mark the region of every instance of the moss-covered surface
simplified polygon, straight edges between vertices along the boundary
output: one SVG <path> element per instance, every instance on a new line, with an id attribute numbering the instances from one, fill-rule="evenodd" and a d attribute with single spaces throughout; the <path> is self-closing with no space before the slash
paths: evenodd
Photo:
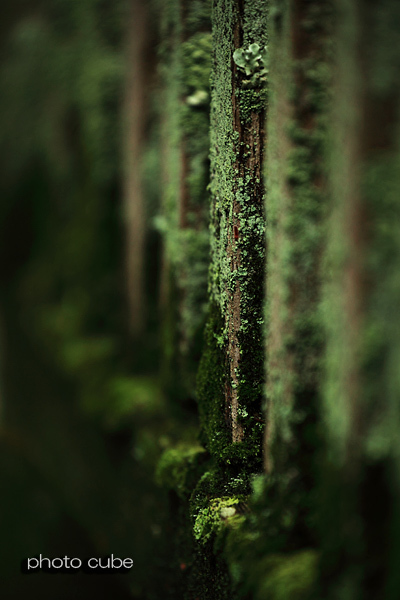
<path id="1" fill-rule="evenodd" d="M 175 491 L 181 498 L 187 498 L 191 493 L 194 486 L 202 473 L 201 468 L 201 463 L 204 462 L 204 448 L 197 446 L 181 445 L 177 447 L 168 448 L 162 455 L 157 465 L 156 478 L 159 483 L 168 489 Z"/>
<path id="2" fill-rule="evenodd" d="M 329 42 L 330 2 L 292 3 L 280 8 L 279 18 L 270 19 L 270 91 L 266 172 L 267 193 L 266 206 L 268 222 L 267 245 L 268 249 L 266 310 L 267 330 L 267 402 L 265 442 L 265 468 L 270 477 L 268 486 L 275 501 L 277 513 L 270 518 L 273 524 L 279 514 L 290 514 L 291 525 L 282 540 L 281 551 L 293 545 L 300 549 L 316 543 L 315 532 L 314 492 L 316 456 L 319 446 L 317 422 L 320 388 L 320 361 L 323 349 L 323 334 L 318 312 L 321 280 L 320 259 L 324 246 L 323 226 L 327 199 L 325 155 L 327 124 L 326 119 L 330 53 Z"/>
<path id="3" fill-rule="evenodd" d="M 186 593 L 188 598 L 215 599 L 234 598 L 235 594 L 224 554 L 227 533 L 243 524 L 252 473 L 262 469 L 262 405 L 264 348 L 263 343 L 263 308 L 265 249 L 264 199 L 262 170 L 266 97 L 264 82 L 258 81 L 250 89 L 233 59 L 234 50 L 255 43 L 264 48 L 267 42 L 265 1 L 240 7 L 234 2 L 217 2 L 213 5 L 211 99 L 203 78 L 204 52 L 211 52 L 209 34 L 202 31 L 190 36 L 183 31 L 181 74 L 184 96 L 181 111 L 181 142 L 184 146 L 184 161 L 180 163 L 184 184 L 176 195 L 177 175 L 174 196 L 181 199 L 180 214 L 175 205 L 175 222 L 180 230 L 174 238 L 168 225 L 168 242 L 173 257 L 175 240 L 181 240 L 196 231 L 190 223 L 191 210 L 199 215 L 198 190 L 202 189 L 194 169 L 199 157 L 200 141 L 196 139 L 206 104 L 211 101 L 211 138 L 210 142 L 211 180 L 209 188 L 211 193 L 211 260 L 209 278 L 209 309 L 203 351 L 197 377 L 197 393 L 201 427 L 200 440 L 208 452 L 198 454 L 198 450 L 185 449 L 168 450 L 160 461 L 158 469 L 159 480 L 180 498 L 178 505 L 190 517 L 193 555 L 187 574 Z M 196 456 L 202 457 L 199 465 Z"/>
<path id="4" fill-rule="evenodd" d="M 210 190 L 211 194 L 209 308 L 204 347 L 196 382 L 203 448 L 201 468 L 193 465 L 192 492 L 186 485 L 191 457 L 166 456 L 168 477 L 184 499 L 192 533 L 192 553 L 202 570 L 191 569 L 186 590 L 197 589 L 199 598 L 298 599 L 330 598 L 334 599 L 397 598 L 399 585 L 396 563 L 398 555 L 398 390 L 398 233 L 398 93 L 396 77 L 400 63 L 397 40 L 398 8 L 392 0 L 375 7 L 368 3 L 326 0 L 242 3 L 215 1 L 213 7 L 213 62 L 211 80 Z M 264 452 L 265 475 L 251 479 L 261 466 L 261 437 L 263 428 L 264 328 L 266 351 L 266 398 Z M 268 45 L 268 87 L 260 85 L 265 74 L 252 54 Z M 198 82 L 189 89 L 189 104 L 206 102 Z M 268 103 L 267 132 L 262 125 Z M 266 290 L 262 284 L 265 266 L 267 271 Z M 263 177 L 267 187 L 264 207 Z M 218 575 L 219 587 L 210 586 Z M 365 49 L 363 61 L 358 49 Z"/>
<path id="5" fill-rule="evenodd" d="M 284 469 L 288 454 L 298 451 L 298 443 L 306 443 L 308 430 L 312 438 L 312 423 L 315 419 L 318 402 L 320 363 L 323 339 L 318 312 L 321 279 L 320 262 L 324 239 L 323 221 L 327 204 L 326 168 L 327 104 L 327 90 L 329 82 L 329 2 L 311 2 L 306 5 L 295 5 L 280 13 L 279 27 L 271 23 L 270 63 L 270 82 L 271 94 L 268 124 L 268 155 L 266 164 L 268 232 L 267 303 L 267 349 L 268 394 L 266 465 L 268 471 Z"/>
<path id="6" fill-rule="evenodd" d="M 264 140 L 263 131 L 266 103 L 265 89 L 261 86 L 248 90 L 242 86 L 245 75 L 241 73 L 233 59 L 234 50 L 256 42 L 262 48 L 266 43 L 266 17 L 265 4 L 255 7 L 246 3 L 240 8 L 234 3 L 216 3 L 213 10 L 214 67 L 212 73 L 211 114 L 211 259 L 209 284 L 212 312 L 208 325 L 207 343 L 199 377 L 199 412 L 207 417 L 203 421 L 207 447 L 217 459 L 238 464 L 241 460 L 256 463 L 260 456 L 258 452 L 262 426 L 261 407 L 263 373 L 262 314 L 264 262 L 265 258 L 264 241 L 263 190 L 261 170 Z M 216 378 L 213 372 L 212 356 L 219 352 L 223 360 L 223 370 Z M 209 393 L 205 387 L 208 378 L 216 382 L 217 391 Z M 252 21 L 254 10 L 258 11 L 259 19 Z M 233 443 L 227 445 L 227 434 Z M 251 22 L 258 30 L 253 32 Z"/>
<path id="7" fill-rule="evenodd" d="M 267 476 L 258 480 L 250 502 L 250 511 L 239 531 L 232 531 L 228 540 L 229 565 L 240 595 L 258 598 L 312 597 L 318 581 L 318 545 L 315 490 L 317 459 L 321 441 L 318 424 L 319 414 L 323 336 L 319 307 L 321 292 L 321 258 L 324 248 L 324 224 L 328 198 L 326 183 L 328 87 L 330 81 L 331 43 L 331 2 L 294 2 L 271 6 L 268 33 L 268 102 L 266 164 L 265 169 L 267 238 L 266 323 L 267 373 L 264 455 Z"/>
<path id="8" fill-rule="evenodd" d="M 207 302 L 206 292 L 209 244 L 208 227 L 208 201 L 209 163 L 208 159 L 209 139 L 209 81 L 211 56 L 210 3 L 206 1 L 193 3 L 173 0 L 160 6 L 160 28 L 162 43 L 160 47 L 160 80 L 162 88 L 159 110 L 162 132 L 162 199 L 161 214 L 156 221 L 156 226 L 161 232 L 164 244 L 164 278 L 162 294 L 162 302 L 165 315 L 174 312 L 173 319 L 164 318 L 166 339 L 174 338 L 175 342 L 164 354 L 164 373 L 174 373 L 175 385 L 166 382 L 165 388 L 171 398 L 180 396 L 181 401 L 194 397 L 194 382 L 196 367 L 200 352 Z"/>

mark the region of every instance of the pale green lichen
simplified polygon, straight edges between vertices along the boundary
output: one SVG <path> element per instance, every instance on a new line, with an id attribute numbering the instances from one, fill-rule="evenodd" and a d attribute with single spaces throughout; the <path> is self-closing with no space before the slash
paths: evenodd
<path id="1" fill-rule="evenodd" d="M 256 43 L 251 43 L 247 49 L 243 48 L 236 49 L 233 55 L 233 60 L 241 72 L 245 74 L 248 79 L 244 79 L 242 82 L 243 87 L 259 87 L 266 83 L 266 77 L 268 73 L 267 65 L 268 63 L 268 52 L 266 47 L 262 48 Z"/>
<path id="2" fill-rule="evenodd" d="M 236 497 L 223 497 L 221 498 L 213 498 L 205 508 L 201 508 L 194 517 L 193 533 L 196 540 L 203 544 L 210 540 L 211 536 L 215 536 L 225 527 L 238 527 L 243 520 L 243 516 L 237 513 L 237 507 L 241 500 Z"/>

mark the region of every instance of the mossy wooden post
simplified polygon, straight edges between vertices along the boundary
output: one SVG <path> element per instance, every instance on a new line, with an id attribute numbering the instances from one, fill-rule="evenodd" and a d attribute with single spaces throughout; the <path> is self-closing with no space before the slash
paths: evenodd
<path id="1" fill-rule="evenodd" d="M 326 598 L 351 598 L 355 600 L 379 598 L 394 600 L 399 595 L 400 579 L 398 566 L 400 557 L 399 513 L 399 413 L 400 385 L 398 373 L 400 345 L 400 288 L 399 284 L 400 252 L 399 220 L 400 216 L 400 181 L 399 172 L 400 112 L 400 4 L 392 0 L 373 3 L 363 0 L 337 0 L 337 47 L 332 116 L 333 147 L 330 171 L 333 205 L 329 226 L 329 243 L 326 264 L 327 281 L 324 298 L 324 318 L 327 335 L 326 366 L 324 381 L 324 416 L 328 449 L 324 475 L 324 489 L 328 490 L 323 506 L 322 536 L 324 541 L 323 568 Z"/>
<path id="2" fill-rule="evenodd" d="M 264 51 L 267 40 L 266 29 L 267 1 L 242 2 L 215 0 L 213 7 L 213 58 L 211 112 L 211 259 L 209 287 L 211 310 L 207 330 L 207 343 L 199 373 L 199 400 L 206 445 L 219 459 L 242 461 L 245 455 L 259 461 L 261 454 L 260 438 L 262 427 L 261 412 L 264 356 L 262 339 L 265 245 L 264 232 L 265 228 L 262 165 L 264 153 L 264 126 L 266 103 L 264 68 Z M 247 73 L 234 58 L 235 51 L 245 53 L 253 43 L 257 57 Z"/>
<path id="3" fill-rule="evenodd" d="M 160 34 L 161 38 L 160 59 L 160 72 L 162 85 L 161 126 L 162 199 L 163 275 L 161 300 L 164 337 L 163 344 L 163 372 L 164 388 L 172 399 L 184 401 L 193 397 L 201 334 L 204 325 L 206 310 L 208 248 L 208 200 L 209 166 L 208 159 L 209 137 L 209 83 L 211 48 L 210 15 L 211 9 L 209 0 L 199 0 L 194 3 L 183 0 L 170 0 L 160 6 Z"/>
<path id="4" fill-rule="evenodd" d="M 290 488 L 310 488 L 310 464 L 317 444 L 314 427 L 319 399 L 320 361 L 323 344 L 318 310 L 320 300 L 321 278 L 321 258 L 324 248 L 324 219 L 327 203 L 326 160 L 325 156 L 327 97 L 329 80 L 331 0 L 292 0 L 292 2 L 274 6 L 269 20 L 270 52 L 269 77 L 268 147 L 265 173 L 267 189 L 266 209 L 268 220 L 267 240 L 268 252 L 267 279 L 267 422 L 264 446 L 265 472 L 279 476 L 290 472 Z"/>

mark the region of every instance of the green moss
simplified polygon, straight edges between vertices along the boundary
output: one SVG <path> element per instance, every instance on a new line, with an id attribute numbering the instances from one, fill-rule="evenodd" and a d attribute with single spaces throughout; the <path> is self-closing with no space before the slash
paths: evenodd
<path id="1" fill-rule="evenodd" d="M 265 111 L 267 103 L 267 90 L 265 89 L 260 90 L 252 89 L 237 89 L 235 92 L 239 100 L 240 112 L 240 116 L 242 123 L 247 124 L 251 123 L 251 117 L 253 113 L 259 113 Z"/>
<path id="2" fill-rule="evenodd" d="M 206 328 L 205 347 L 199 368 L 197 380 L 197 390 L 200 416 L 202 425 L 201 440 L 217 462 L 230 466 L 234 471 L 241 468 L 250 473 L 260 468 L 262 448 L 262 422 L 255 422 L 250 412 L 246 414 L 242 413 L 243 422 L 248 425 L 246 439 L 239 444 L 232 443 L 230 431 L 225 416 L 225 399 L 224 390 L 226 354 L 222 345 L 224 337 L 222 328 L 224 324 L 217 307 L 213 304 Z M 255 356 L 250 350 L 248 354 L 243 351 L 243 360 L 248 360 L 248 369 L 253 369 L 253 373 L 259 369 L 263 361 Z M 253 384 L 247 392 L 248 401 L 258 402 L 260 390 Z M 258 374 L 260 378 L 259 384 L 261 388 L 262 382 L 262 375 Z M 252 381 L 257 381 L 254 376 Z"/>
<path id="3" fill-rule="evenodd" d="M 156 471 L 156 481 L 161 485 L 177 493 L 183 499 L 189 497 L 197 480 L 200 476 L 205 456 L 204 448 L 197 446 L 190 446 L 182 444 L 179 446 L 165 450 L 158 463 Z"/>
<path id="4" fill-rule="evenodd" d="M 241 500 L 237 497 L 224 497 L 220 498 L 214 498 L 209 502 L 208 507 L 200 508 L 194 516 L 194 521 L 193 530 L 195 539 L 204 545 L 213 536 L 217 536 L 224 527 L 236 527 L 240 525 L 244 517 L 237 513 L 237 508 Z"/>
<path id="5" fill-rule="evenodd" d="M 170 289 L 167 293 L 169 306 L 164 310 L 167 316 L 163 372 L 171 375 L 174 381 L 169 381 L 166 391 L 172 399 L 189 399 L 194 397 L 194 382 L 207 308 L 207 275 L 209 248 L 208 235 L 208 200 L 209 164 L 208 160 L 209 140 L 209 81 L 211 54 L 211 35 L 209 31 L 209 13 L 207 27 L 204 18 L 210 4 L 206 2 L 196 2 L 196 8 L 202 7 L 197 19 L 194 5 L 189 5 L 183 13 L 178 2 L 171 2 L 161 10 L 162 18 L 163 39 L 161 71 L 164 91 L 161 111 L 163 156 L 162 216 L 157 217 L 157 225 L 164 239 L 165 263 L 170 272 L 166 277 L 167 285 Z M 199 27 L 207 30 L 199 30 L 194 26 L 197 21 Z"/>
<path id="6" fill-rule="evenodd" d="M 317 433 L 313 426 L 319 401 L 321 362 L 324 338 L 320 312 L 321 255 L 325 239 L 325 223 L 328 196 L 326 183 L 328 87 L 330 80 L 330 63 L 331 57 L 329 31 L 331 19 L 329 3 L 323 6 L 311 2 L 302 10 L 297 27 L 309 30 L 313 22 L 318 25 L 304 38 L 298 38 L 293 48 L 291 7 L 279 14 L 279 26 L 270 31 L 270 96 L 268 130 L 268 153 L 266 166 L 268 230 L 267 301 L 268 399 L 270 445 L 268 458 L 278 471 L 293 466 L 301 455 L 301 470 L 308 471 L 309 465 L 305 458 L 317 443 Z"/>
<path id="7" fill-rule="evenodd" d="M 255 178 L 254 169 L 246 166 L 249 157 L 260 150 L 259 159 L 261 162 L 263 140 L 259 138 L 246 128 L 252 118 L 262 118 L 266 107 L 266 96 L 263 90 L 238 88 L 232 70 L 234 46 L 233 33 L 237 23 L 236 7 L 233 2 L 226 3 L 216 2 L 213 9 L 214 57 L 212 76 L 211 123 L 211 178 L 210 189 L 212 198 L 210 231 L 211 237 L 211 258 L 209 286 L 213 309 L 219 312 L 218 322 L 210 320 L 208 340 L 200 371 L 201 377 L 205 382 L 210 367 L 210 379 L 214 381 L 212 354 L 218 352 L 224 368 L 218 374 L 218 393 L 211 397 L 201 384 L 198 392 L 200 407 L 204 400 L 209 408 L 201 417 L 206 435 L 205 441 L 216 460 L 236 468 L 240 465 L 249 471 L 260 468 L 262 427 L 261 406 L 263 390 L 263 341 L 262 330 L 263 278 L 265 254 L 263 205 L 261 199 L 263 192 L 261 178 Z M 228 343 L 229 312 L 232 293 L 238 283 L 240 290 L 240 331 L 238 336 L 241 352 L 236 382 L 231 382 Z M 239 419 L 246 432 L 240 445 L 230 442 L 229 407 L 224 406 L 227 386 L 238 390 L 239 402 Z M 244 128 L 235 130 L 232 97 L 234 91 L 238 100 L 241 122 Z M 229 249 L 234 242 L 240 253 L 241 265 L 232 271 Z M 265 45 L 267 34 L 256 32 L 257 39 L 248 40 L 247 45 L 254 42 Z M 258 25 L 265 22 L 266 12 L 257 2 Z M 232 242 L 235 217 L 241 222 L 237 241 Z M 243 16 L 250 22 L 249 14 L 254 17 L 251 7 L 245 3 Z M 234 217 L 234 206 L 238 214 Z M 249 27 L 246 34 L 251 35 Z"/>
<path id="8" fill-rule="evenodd" d="M 225 411 L 224 398 L 225 355 L 219 342 L 223 336 L 223 322 L 218 308 L 215 304 L 211 304 L 209 316 L 205 332 L 205 348 L 200 363 L 197 378 L 197 392 L 199 411 L 202 427 L 201 441 L 213 456 L 218 456 L 229 442 L 229 433 L 224 416 Z"/>
<path id="9" fill-rule="evenodd" d="M 313 598 L 318 579 L 318 553 L 310 546 L 295 547 L 299 542 L 304 544 L 306 540 L 302 526 L 299 527 L 303 509 L 301 505 L 302 492 L 298 488 L 298 483 L 293 473 L 275 477 L 260 475 L 252 480 L 253 493 L 247 498 L 247 509 L 238 527 L 227 531 L 225 546 L 225 553 L 235 589 L 240 598 L 280 598 L 292 597 L 304 600 Z"/>
<path id="10" fill-rule="evenodd" d="M 267 23 L 269 10 L 270 0 L 259 0 L 251 2 L 244 2 L 243 29 L 243 45 L 247 47 L 250 43 L 257 42 L 263 49 L 268 43 L 268 28 Z"/>

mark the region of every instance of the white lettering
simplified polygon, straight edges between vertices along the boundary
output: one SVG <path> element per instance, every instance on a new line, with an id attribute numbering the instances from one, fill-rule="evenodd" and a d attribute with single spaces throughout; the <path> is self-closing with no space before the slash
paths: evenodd
<path id="1" fill-rule="evenodd" d="M 38 559 L 36 558 L 28 558 L 27 562 L 28 564 L 28 570 L 32 568 L 34 569 L 38 567 L 39 563 Z M 35 566 L 31 566 L 30 562 L 32 561 L 36 561 L 36 565 Z"/>
<path id="2" fill-rule="evenodd" d="M 47 565 L 49 569 L 51 566 L 51 562 L 49 558 L 42 558 L 42 557 L 41 553 L 39 556 L 39 565 L 41 570 L 42 568 L 42 563 L 45 561 L 47 561 L 48 565 Z"/>
<path id="3" fill-rule="evenodd" d="M 71 567 L 74 568 L 78 568 L 79 570 L 80 566 L 81 568 L 82 562 L 79 558 L 72 558 L 70 561 Z M 76 566 L 74 566 L 73 561 L 78 561 L 79 564 Z"/>
<path id="4" fill-rule="evenodd" d="M 98 566 L 98 562 L 96 558 L 91 558 L 88 560 L 88 564 L 89 568 L 96 568 Z M 96 564 L 93 566 L 89 563 L 91 563 L 91 561 L 95 561 Z"/>
<path id="5" fill-rule="evenodd" d="M 108 557 L 107 562 L 107 564 L 106 565 L 102 565 L 101 560 L 100 558 L 98 562 L 98 563 L 101 568 L 110 568 L 110 560 Z"/>
<path id="6" fill-rule="evenodd" d="M 123 566 L 126 568 L 131 568 L 133 566 L 133 562 L 132 558 L 125 558 L 123 562 Z M 129 564 L 127 564 L 127 561 L 129 561 Z"/>
<path id="7" fill-rule="evenodd" d="M 111 567 L 114 568 L 120 568 L 122 565 L 122 559 L 118 558 L 117 556 L 115 559 L 113 553 L 111 556 Z M 119 565 L 117 565 L 116 566 L 115 561 L 119 561 Z"/>

